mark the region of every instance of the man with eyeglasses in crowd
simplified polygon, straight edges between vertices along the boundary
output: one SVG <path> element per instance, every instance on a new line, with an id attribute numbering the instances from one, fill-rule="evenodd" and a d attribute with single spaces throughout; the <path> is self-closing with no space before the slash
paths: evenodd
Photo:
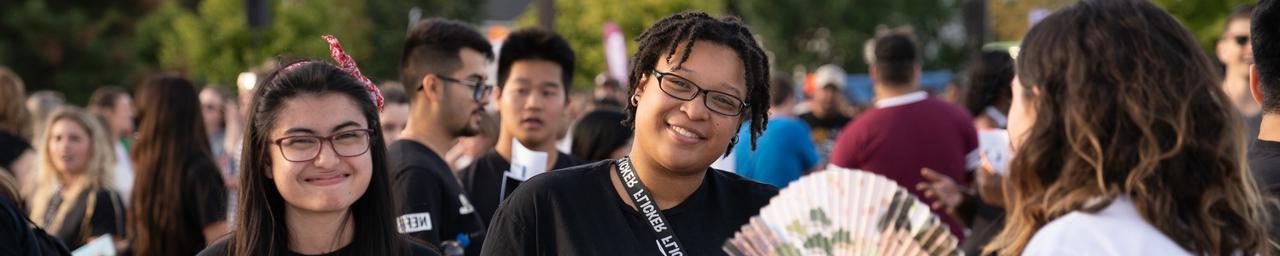
<path id="1" fill-rule="evenodd" d="M 1252 46 L 1250 40 L 1251 35 L 1250 28 L 1250 21 L 1254 6 L 1246 4 L 1236 7 L 1227 19 L 1221 35 L 1216 45 L 1216 52 L 1218 59 L 1225 67 L 1222 85 L 1233 105 L 1244 119 L 1243 131 L 1248 139 L 1258 135 L 1262 111 L 1262 106 L 1253 100 L 1249 85 L 1250 66 L 1253 62 Z"/>
<path id="2" fill-rule="evenodd" d="M 440 19 L 428 19 L 414 26 L 406 39 L 401 64 L 401 80 L 410 98 L 410 114 L 400 139 L 388 147 L 388 160 L 395 190 L 401 203 L 397 223 L 398 230 L 431 244 L 448 254 L 462 249 L 469 255 L 478 255 L 478 244 L 471 241 L 483 239 L 485 227 L 447 163 L 441 156 L 448 152 L 457 138 L 474 135 L 479 132 L 479 123 L 493 86 L 486 84 L 486 68 L 494 59 L 493 49 L 486 39 L 467 25 L 456 21 Z"/>

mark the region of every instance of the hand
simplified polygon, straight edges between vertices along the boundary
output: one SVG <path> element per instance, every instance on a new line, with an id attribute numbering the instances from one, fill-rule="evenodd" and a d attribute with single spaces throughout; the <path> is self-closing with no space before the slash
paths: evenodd
<path id="1" fill-rule="evenodd" d="M 1003 183 L 1004 179 L 1001 175 L 994 172 L 984 154 L 981 158 L 983 164 L 979 170 L 975 173 L 975 178 L 979 192 L 978 193 L 983 202 L 991 206 L 1000 207 L 1005 207 L 1004 198 Z"/>
<path id="2" fill-rule="evenodd" d="M 925 197 L 934 201 L 930 206 L 936 210 L 944 210 L 951 212 L 963 202 L 963 195 L 964 187 L 955 183 L 950 177 L 936 172 L 928 168 L 922 168 L 921 174 L 925 181 L 916 185 L 917 190 L 921 191 Z"/>

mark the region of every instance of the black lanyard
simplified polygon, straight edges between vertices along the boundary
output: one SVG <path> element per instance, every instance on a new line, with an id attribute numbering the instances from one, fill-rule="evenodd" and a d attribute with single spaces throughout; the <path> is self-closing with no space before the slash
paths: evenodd
<path id="1" fill-rule="evenodd" d="M 644 184 L 638 177 L 633 168 L 629 156 L 617 161 L 617 174 L 627 193 L 628 197 L 635 207 L 637 211 L 644 215 L 651 229 L 656 234 L 655 244 L 662 255 L 669 256 L 683 256 L 685 251 L 676 236 L 671 226 Z"/>

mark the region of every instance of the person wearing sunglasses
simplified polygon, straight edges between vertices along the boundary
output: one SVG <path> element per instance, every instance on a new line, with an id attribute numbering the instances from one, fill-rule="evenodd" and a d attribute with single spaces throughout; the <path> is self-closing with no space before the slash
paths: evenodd
<path id="1" fill-rule="evenodd" d="M 1219 61 L 1225 68 L 1222 79 L 1222 85 L 1236 109 L 1244 119 L 1244 127 L 1245 137 L 1252 138 L 1258 135 L 1262 111 L 1262 106 L 1253 100 L 1249 87 L 1250 66 L 1254 63 L 1253 59 L 1250 28 L 1250 21 L 1254 6 L 1249 4 L 1245 4 L 1236 7 L 1228 17 L 1219 40 L 1216 45 L 1216 53 Z"/>
<path id="2" fill-rule="evenodd" d="M 480 239 L 485 230 L 482 222 L 449 165 L 442 157 L 450 150 L 457 138 L 477 135 L 480 131 L 480 122 L 493 87 L 486 83 L 486 68 L 495 58 L 489 41 L 464 23 L 441 19 L 429 19 L 419 23 L 411 29 L 405 42 L 401 65 L 401 81 L 409 95 L 410 107 L 409 117 L 400 138 L 389 146 L 389 167 L 401 207 L 397 221 L 399 230 L 438 247 L 466 250 L 472 241 Z"/>
<path id="3" fill-rule="evenodd" d="M 750 126 L 752 140 L 739 143 L 753 143 L 765 128 L 769 104 L 768 59 L 748 28 L 735 18 L 714 18 L 702 12 L 686 12 L 673 15 L 658 21 L 638 38 L 639 44 L 629 76 L 629 95 L 625 125 L 634 130 L 634 144 L 627 156 L 540 174 L 523 183 L 500 207 L 493 218 L 482 253 L 486 255 L 719 255 L 724 242 L 778 191 L 775 187 L 709 167 L 734 147 L 739 127 Z"/>

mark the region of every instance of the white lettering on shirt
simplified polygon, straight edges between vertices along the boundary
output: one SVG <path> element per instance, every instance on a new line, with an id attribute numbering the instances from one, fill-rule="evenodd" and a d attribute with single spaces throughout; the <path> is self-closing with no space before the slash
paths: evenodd
<path id="1" fill-rule="evenodd" d="M 397 228 L 399 233 L 409 233 L 432 230 L 433 229 L 433 225 L 431 221 L 431 217 L 429 212 L 422 212 L 420 213 L 411 213 L 402 215 L 397 218 Z"/>

